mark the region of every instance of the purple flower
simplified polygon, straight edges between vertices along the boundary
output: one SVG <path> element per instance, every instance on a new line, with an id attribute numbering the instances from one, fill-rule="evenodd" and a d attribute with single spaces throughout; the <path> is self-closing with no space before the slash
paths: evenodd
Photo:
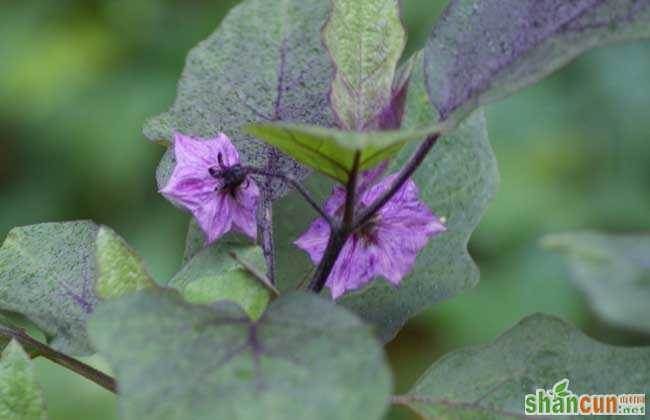
<path id="1" fill-rule="evenodd" d="M 214 139 L 195 139 L 176 132 L 174 144 L 176 166 L 167 185 L 160 191 L 163 195 L 187 208 L 193 215 L 207 236 L 206 244 L 211 244 L 233 228 L 255 240 L 257 235 L 256 211 L 259 201 L 260 193 L 257 184 L 245 174 L 241 167 L 239 154 L 229 139 L 225 134 L 220 134 Z"/>
<path id="2" fill-rule="evenodd" d="M 382 276 L 396 286 L 412 270 L 418 252 L 427 244 L 430 239 L 444 231 L 445 227 L 437 217 L 418 198 L 418 188 L 412 180 L 408 180 L 386 205 L 377 213 L 373 219 L 350 236 L 346 242 L 325 284 L 331 289 L 332 296 L 335 300 L 347 291 L 360 288 L 377 276 Z M 329 239 L 330 231 L 328 223 L 319 217 L 295 243 L 300 248 L 308 253 L 315 265 L 321 261 Z M 390 187 L 396 176 L 392 175 L 361 193 L 360 206 L 368 206 Z M 325 204 L 325 211 L 332 216 L 340 219 L 345 199 L 345 190 L 341 187 L 335 187 L 332 194 Z"/>

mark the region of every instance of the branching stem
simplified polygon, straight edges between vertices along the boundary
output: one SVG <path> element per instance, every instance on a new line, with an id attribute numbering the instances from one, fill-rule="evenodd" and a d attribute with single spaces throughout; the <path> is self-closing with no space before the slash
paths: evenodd
<path id="1" fill-rule="evenodd" d="M 57 351 L 33 338 L 23 331 L 2 326 L 0 326 L 0 335 L 10 339 L 14 339 L 27 349 L 33 349 L 37 354 L 86 378 L 109 391 L 117 394 L 117 388 L 115 380 L 111 377 L 96 369 L 86 364 Z"/>
<path id="2" fill-rule="evenodd" d="M 344 222 L 341 226 L 330 222 L 331 230 L 330 238 L 322 259 L 309 285 L 310 290 L 316 293 L 321 292 L 336 262 L 345 243 L 351 234 L 373 218 L 380 209 L 394 196 L 422 163 L 439 138 L 440 133 L 436 133 L 426 138 L 402 169 L 389 189 L 379 197 L 358 216 L 354 217 L 355 196 L 356 192 L 356 181 L 358 174 L 358 165 L 356 165 L 347 187 Z"/>
<path id="3" fill-rule="evenodd" d="M 251 174 L 274 178 L 282 180 L 291 186 L 302 195 L 305 199 L 319 214 L 322 217 L 332 226 L 334 222 L 333 218 L 323 209 L 304 186 L 292 176 L 268 171 L 264 169 L 252 167 L 243 167 L 243 170 L 250 174 Z"/>
<path id="4" fill-rule="evenodd" d="M 424 160 L 439 138 L 440 134 L 436 133 L 427 138 L 414 153 L 402 169 L 389 189 L 387 190 L 369 206 L 363 210 L 363 211 L 355 221 L 352 229 L 355 230 L 366 223 L 375 216 L 375 215 L 401 188 L 404 184 L 412 175 Z"/>

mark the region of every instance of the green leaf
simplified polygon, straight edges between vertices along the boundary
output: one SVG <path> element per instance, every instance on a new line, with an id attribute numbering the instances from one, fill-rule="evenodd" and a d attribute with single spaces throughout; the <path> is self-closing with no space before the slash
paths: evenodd
<path id="1" fill-rule="evenodd" d="M 545 237 L 542 242 L 545 247 L 561 252 L 567 258 L 575 285 L 588 297 L 594 312 L 603 319 L 617 325 L 650 334 L 650 234 L 608 234 L 585 231 L 552 235 Z"/>
<path id="2" fill-rule="evenodd" d="M 231 301 L 241 306 L 252 319 L 258 319 L 267 307 L 270 299 L 270 291 L 244 267 L 229 254 L 234 253 L 240 259 L 250 264 L 263 274 L 266 270 L 266 263 L 261 249 L 257 246 L 222 240 L 217 243 L 197 253 L 170 281 L 169 285 L 179 290 L 189 302 L 206 304 L 221 300 Z"/>
<path id="3" fill-rule="evenodd" d="M 96 292 L 97 286 L 104 296 L 115 296 L 153 284 L 143 267 L 141 261 L 125 243 L 110 229 L 98 226 L 89 220 L 59 223 L 48 223 L 17 228 L 10 231 L 0 250 L 0 310 L 13 312 L 23 315 L 42 330 L 51 346 L 61 352 L 74 355 L 86 355 L 92 352 L 85 328 L 86 320 L 100 299 Z M 100 275 L 102 284 L 96 285 Z"/>
<path id="4" fill-rule="evenodd" d="M 2 353 L 0 361 L 0 417 L 4 420 L 43 420 L 47 418 L 40 388 L 37 382 L 33 366 L 29 357 L 16 341 L 11 341 Z"/>
<path id="5" fill-rule="evenodd" d="M 329 2 L 325 0 L 247 0 L 232 9 L 215 32 L 190 52 L 178 88 L 176 100 L 168 112 L 148 121 L 144 128 L 144 135 L 153 141 L 170 142 L 173 129 L 189 135 L 207 138 L 224 131 L 236 145 L 244 164 L 257 166 L 303 178 L 307 173 L 304 167 L 270 147 L 241 132 L 239 127 L 247 123 L 265 121 L 283 121 L 328 126 L 334 125 L 328 99 L 332 69 L 330 60 L 322 44 L 320 30 L 329 12 Z M 171 149 L 162 160 L 158 173 L 158 183 L 164 186 L 174 165 Z M 280 196 L 287 188 L 282 182 L 275 181 L 268 186 L 274 197 Z"/>
<path id="6" fill-rule="evenodd" d="M 570 61 L 583 52 L 598 46 L 650 37 L 650 2 L 646 0 L 579 0 L 568 2 L 561 0 L 453 0 L 435 27 L 425 50 L 425 69 L 429 94 L 432 102 L 445 118 L 458 114 L 455 118 L 460 118 L 480 106 L 502 98 L 538 81 Z"/>
<path id="7" fill-rule="evenodd" d="M 88 354 L 92 352 L 85 329 L 85 321 L 99 300 L 94 292 L 97 271 L 95 240 L 100 227 L 89 221 L 60 223 L 48 223 L 12 229 L 9 233 L 0 251 L 0 310 L 12 311 L 23 315 L 36 324 L 47 336 L 52 347 L 59 351 L 69 354 Z"/>
<path id="8" fill-rule="evenodd" d="M 372 336 L 370 329 L 349 312 L 313 295 L 288 294 L 273 302 L 259 322 L 251 322 L 239 308 L 226 302 L 209 306 L 187 304 L 176 292 L 152 289 L 103 303 L 90 321 L 89 328 L 93 341 L 114 369 L 120 387 L 119 402 L 122 420 L 198 420 L 219 418 L 284 420 L 299 417 L 312 420 L 329 419 L 380 419 L 385 410 L 391 387 L 391 378 L 381 347 Z"/>
<path id="9" fill-rule="evenodd" d="M 479 273 L 467 250 L 467 243 L 498 188 L 499 179 L 496 161 L 489 143 L 484 115 L 478 111 L 457 128 L 440 139 L 413 177 L 420 190 L 420 196 L 437 215 L 446 219 L 447 231 L 435 238 L 421 251 L 411 274 L 402 280 L 399 288 L 395 289 L 383 280 L 377 279 L 361 291 L 349 295 L 341 300 L 342 304 L 358 313 L 366 320 L 376 325 L 378 333 L 383 340 L 390 340 L 407 320 L 427 308 L 474 286 L 478 281 Z M 438 115 L 427 99 L 420 59 L 414 70 L 408 94 L 404 122 L 405 127 L 412 130 L 436 124 Z M 397 172 L 419 144 L 411 144 L 400 153 L 391 166 L 391 172 Z"/>
<path id="10" fill-rule="evenodd" d="M 393 82 L 397 65 L 406 44 L 406 34 L 400 18 L 399 2 L 395 0 L 333 0 L 333 9 L 327 24 L 323 29 L 323 39 L 334 61 L 335 73 L 330 97 L 333 110 L 341 127 L 347 130 L 358 131 L 366 130 L 369 122 L 376 118 L 391 103 L 393 95 Z"/>
<path id="11" fill-rule="evenodd" d="M 194 217 L 191 217 L 189 223 L 188 230 L 186 235 L 185 248 L 183 258 L 183 263 L 186 263 L 199 252 L 205 248 L 206 240 L 207 238 L 201 227 L 199 226 Z"/>
<path id="12" fill-rule="evenodd" d="M 570 379 L 572 391 L 576 394 L 599 394 L 650 393 L 650 387 L 647 380 L 647 373 L 650 369 L 650 348 L 622 348 L 599 343 L 558 318 L 542 315 L 534 315 L 525 319 L 494 342 L 485 346 L 470 347 L 452 352 L 433 364 L 408 393 L 393 400 L 398 403 L 406 404 L 426 419 L 450 418 L 459 419 L 503 419 L 524 417 L 524 395 L 533 393 L 538 389 L 551 389 L 558 381 L 566 378 Z"/>
<path id="13" fill-rule="evenodd" d="M 435 125 L 415 130 L 400 130 L 376 132 L 357 132 L 343 131 L 314 126 L 299 126 L 288 124 L 256 124 L 247 126 L 245 130 L 260 139 L 265 141 L 309 167 L 345 184 L 354 167 L 355 153 L 360 153 L 360 170 L 368 169 L 397 154 L 407 142 L 423 138 L 442 129 Z"/>
<path id="14" fill-rule="evenodd" d="M 99 229 L 96 240 L 98 269 L 98 277 L 95 289 L 98 296 L 103 299 L 114 298 L 146 288 L 156 286 L 155 282 L 148 273 L 143 261 L 125 241 L 110 228 L 103 226 Z"/>

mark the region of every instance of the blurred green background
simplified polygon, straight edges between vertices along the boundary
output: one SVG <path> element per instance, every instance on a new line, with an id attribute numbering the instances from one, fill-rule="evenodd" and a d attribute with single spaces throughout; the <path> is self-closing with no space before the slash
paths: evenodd
<path id="1" fill-rule="evenodd" d="M 2 1 L 0 9 L 0 240 L 12 226 L 85 218 L 114 227 L 145 257 L 157 279 L 165 282 L 180 264 L 187 218 L 157 195 L 153 172 L 164 149 L 146 142 L 140 133 L 143 120 L 164 110 L 171 104 L 187 50 L 211 33 L 235 0 L 110 0 Z M 544 82 L 488 109 L 490 134 L 503 174 L 501 190 L 472 240 L 471 249 L 483 273 L 480 286 L 413 319 L 388 348 L 390 359 L 397 372 L 397 392 L 404 391 L 430 363 L 452 348 L 489 341 L 527 314 L 540 311 L 560 315 L 602 341 L 620 344 L 650 344 L 650 338 L 612 328 L 593 317 L 583 297 L 572 287 L 561 257 L 540 249 L 537 240 L 544 234 L 575 228 L 595 228 L 612 231 L 649 230 L 650 224 L 650 43 L 610 47 L 589 53 Z M 52 420 L 116 419 L 115 398 L 93 384 L 39 359 L 37 366 Z M 421 47 L 445 1 L 404 0 L 404 18 L 410 34 L 409 52 Z M 412 414 L 402 409 L 391 411 L 391 418 L 412 418 Z"/>

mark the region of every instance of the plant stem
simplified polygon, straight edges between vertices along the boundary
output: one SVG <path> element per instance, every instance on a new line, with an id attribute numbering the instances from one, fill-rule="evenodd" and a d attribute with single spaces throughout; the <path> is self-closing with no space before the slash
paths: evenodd
<path id="1" fill-rule="evenodd" d="M 356 152 L 350 177 L 346 186 L 346 198 L 343 222 L 343 229 L 350 229 L 354 221 L 356 198 L 357 182 L 359 169 L 360 156 L 360 152 Z"/>
<path id="2" fill-rule="evenodd" d="M 362 212 L 352 226 L 352 230 L 355 230 L 369 221 L 401 188 L 404 184 L 421 164 L 440 137 L 440 133 L 435 133 L 427 138 L 414 153 L 409 160 L 404 166 L 399 174 L 389 189 L 387 190 Z"/>
<path id="3" fill-rule="evenodd" d="M 37 354 L 82 376 L 111 392 L 117 393 L 117 388 L 115 380 L 111 377 L 96 369 L 86 364 L 57 351 L 46 345 L 34 339 L 23 331 L 0 326 L 0 335 L 16 340 L 24 347 L 35 350 Z"/>
<path id="4" fill-rule="evenodd" d="M 324 287 L 328 277 L 336 262 L 345 243 L 352 232 L 352 227 L 354 220 L 358 174 L 359 170 L 360 154 L 358 151 L 355 155 L 353 166 L 346 188 L 346 195 L 344 215 L 342 225 L 330 224 L 330 236 L 327 247 L 314 275 L 309 285 L 309 289 L 316 293 L 320 293 Z"/>
<path id="5" fill-rule="evenodd" d="M 327 280 L 346 241 L 350 234 L 345 232 L 340 228 L 333 228 L 329 239 L 328 244 L 323 256 L 309 285 L 309 290 L 319 294 L 324 287 Z"/>
<path id="6" fill-rule="evenodd" d="M 268 192 L 265 192 L 262 199 L 261 214 L 258 215 L 258 223 L 260 227 L 261 239 L 261 245 L 267 266 L 267 274 L 266 276 L 273 286 L 275 283 L 275 248 L 273 232 L 273 224 L 272 201 Z"/>
<path id="7" fill-rule="evenodd" d="M 242 259 L 234 252 L 230 250 L 229 254 L 232 258 L 240 264 L 254 277 L 275 295 L 275 297 L 280 296 L 280 292 L 267 277 L 256 269 L 253 265 Z"/>
<path id="8" fill-rule="evenodd" d="M 325 211 L 305 188 L 302 184 L 293 177 L 288 175 L 272 172 L 263 169 L 252 167 L 245 167 L 243 168 L 247 173 L 280 179 L 286 182 L 299 192 L 312 207 L 332 226 L 335 222 L 330 215 Z"/>

